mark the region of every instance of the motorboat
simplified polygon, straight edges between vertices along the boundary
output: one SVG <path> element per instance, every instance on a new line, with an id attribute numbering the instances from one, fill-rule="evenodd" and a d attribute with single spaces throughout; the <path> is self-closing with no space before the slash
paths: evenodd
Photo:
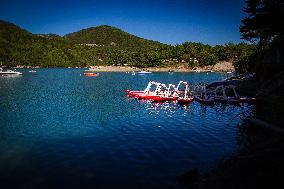
<path id="1" fill-rule="evenodd" d="M 84 76 L 89 77 L 94 77 L 99 76 L 99 73 L 87 72 L 86 73 L 85 71 Z"/>
<path id="2" fill-rule="evenodd" d="M 142 70 L 142 71 L 136 73 L 139 74 L 151 74 L 152 72 Z"/>
<path id="3" fill-rule="evenodd" d="M 32 73 L 36 73 L 36 70 L 31 70 L 28 72 Z"/>
<path id="4" fill-rule="evenodd" d="M 16 76 L 23 75 L 23 73 L 12 70 L 8 70 L 4 71 L 3 68 L 0 68 L 0 76 Z"/>

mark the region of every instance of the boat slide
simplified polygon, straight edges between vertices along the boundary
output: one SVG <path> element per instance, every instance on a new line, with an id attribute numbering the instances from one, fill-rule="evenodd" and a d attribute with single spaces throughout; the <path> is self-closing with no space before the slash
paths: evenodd
<path id="1" fill-rule="evenodd" d="M 159 102 L 168 101 L 177 101 L 181 104 L 189 104 L 195 100 L 200 103 L 206 105 L 212 105 L 216 102 L 228 104 L 251 103 L 255 102 L 256 98 L 243 97 L 239 96 L 236 90 L 236 86 L 232 85 L 221 85 L 214 87 L 214 90 L 207 91 L 206 86 L 203 86 L 202 90 L 198 94 L 192 95 L 192 91 L 189 88 L 189 84 L 184 81 L 180 81 L 177 86 L 170 84 L 167 86 L 159 82 L 150 81 L 144 91 L 135 91 L 125 90 L 127 96 L 139 99 L 155 101 Z"/>
<path id="2" fill-rule="evenodd" d="M 138 99 L 141 99 L 155 101 L 159 101 L 163 102 L 164 101 L 175 101 L 177 100 L 184 103 L 189 103 L 193 101 L 193 96 L 192 98 L 188 96 L 189 92 L 189 85 L 186 83 L 188 82 L 180 81 L 177 86 L 176 88 L 174 84 L 170 84 L 167 86 L 164 84 L 158 82 L 152 81 L 150 81 L 144 91 L 135 91 L 125 90 L 126 94 L 130 97 L 134 97 Z M 179 89 L 181 88 L 182 85 L 184 89 Z"/>

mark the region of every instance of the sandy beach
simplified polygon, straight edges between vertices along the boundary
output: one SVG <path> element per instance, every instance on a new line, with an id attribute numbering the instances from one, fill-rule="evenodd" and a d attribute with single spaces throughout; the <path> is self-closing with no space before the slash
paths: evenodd
<path id="1" fill-rule="evenodd" d="M 181 65 L 177 67 L 151 67 L 143 69 L 133 67 L 125 66 L 93 66 L 87 71 L 98 72 L 136 72 L 140 71 L 145 70 L 152 72 L 167 72 L 170 70 L 174 72 L 230 72 L 235 70 L 231 62 L 220 62 L 213 66 L 197 67 L 196 67 L 193 69 L 188 68 L 186 65 Z"/>

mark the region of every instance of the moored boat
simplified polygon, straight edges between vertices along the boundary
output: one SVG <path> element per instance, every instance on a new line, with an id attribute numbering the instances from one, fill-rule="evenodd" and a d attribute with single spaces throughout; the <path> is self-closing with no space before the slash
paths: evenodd
<path id="1" fill-rule="evenodd" d="M 177 99 L 178 103 L 183 104 L 181 105 L 186 105 L 192 102 L 193 102 L 194 98 L 192 95 L 191 91 L 189 89 L 189 85 L 188 83 L 184 81 L 180 81 L 176 89 L 177 93 L 178 95 L 179 93 L 179 98 Z M 181 85 L 185 86 L 183 90 L 180 90 Z"/>
<path id="2" fill-rule="evenodd" d="M 214 104 L 214 100 L 212 96 L 211 91 L 208 91 L 206 88 L 206 86 L 202 86 L 201 91 L 200 89 L 199 93 L 194 95 L 194 99 L 198 102 L 205 105 L 212 105 Z"/>
<path id="3" fill-rule="evenodd" d="M 91 77 L 99 76 L 99 73 L 87 72 L 86 73 L 85 71 L 84 76 Z"/>
<path id="4" fill-rule="evenodd" d="M 3 68 L 0 68 L 0 76 L 16 76 L 23 75 L 23 73 L 11 70 L 9 70 L 3 71 Z"/>
<path id="5" fill-rule="evenodd" d="M 231 104 L 236 104 L 240 103 L 239 96 L 237 93 L 234 85 L 230 85 L 226 86 L 221 85 L 221 86 L 216 87 L 215 91 L 214 100 L 216 102 Z"/>
<path id="6" fill-rule="evenodd" d="M 177 100 L 180 104 L 185 105 L 190 103 L 194 101 L 194 97 L 189 97 L 185 98 L 178 98 Z"/>
<path id="7" fill-rule="evenodd" d="M 149 74 L 153 72 L 148 71 L 143 71 L 145 70 L 138 72 L 136 73 L 139 74 Z"/>
<path id="8" fill-rule="evenodd" d="M 205 96 L 199 95 L 195 95 L 194 98 L 196 101 L 202 104 L 209 105 L 213 105 L 214 103 L 214 99 L 210 96 L 209 96 L 205 95 L 207 96 L 203 95 Z"/>
<path id="9" fill-rule="evenodd" d="M 155 93 L 155 90 L 156 92 L 161 84 L 162 86 L 162 84 L 158 82 L 150 81 L 147 86 L 143 91 L 137 91 L 125 90 L 127 96 L 132 97 L 147 96 L 147 95 L 150 96 Z"/>
<path id="10" fill-rule="evenodd" d="M 254 103 L 258 100 L 254 97 L 239 97 L 239 101 L 242 103 Z"/>
<path id="11" fill-rule="evenodd" d="M 179 97 L 177 88 L 173 84 L 169 84 L 169 85 L 167 88 L 166 85 L 158 82 L 150 81 L 144 91 L 135 91 L 125 90 L 126 93 L 128 97 L 134 97 L 138 99 L 150 100 L 158 102 L 169 101 L 176 101 Z"/>
<path id="12" fill-rule="evenodd" d="M 237 98 L 229 97 L 225 98 L 222 96 L 215 96 L 214 99 L 215 102 L 217 102 L 229 104 L 236 104 L 240 103 L 239 99 Z"/>
<path id="13" fill-rule="evenodd" d="M 151 100 L 155 101 L 156 102 L 174 101 L 176 101 L 178 98 L 178 94 L 177 96 L 175 85 L 171 84 L 170 83 L 168 87 L 165 86 L 167 85 L 162 84 L 160 88 L 158 90 L 156 94 L 156 96 L 154 96 Z"/>

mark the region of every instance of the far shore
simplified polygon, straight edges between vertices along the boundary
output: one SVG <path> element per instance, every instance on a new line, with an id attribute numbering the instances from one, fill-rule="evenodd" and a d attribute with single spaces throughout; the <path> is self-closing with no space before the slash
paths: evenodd
<path id="1" fill-rule="evenodd" d="M 88 70 L 87 67 L 85 71 L 96 72 L 137 72 L 141 71 L 158 72 L 234 72 L 235 70 L 233 64 L 229 62 L 222 61 L 213 66 L 198 67 L 190 68 L 188 66 L 184 65 L 163 67 L 155 67 L 141 68 L 126 66 L 91 66 Z M 16 68 L 14 69 L 21 68 L 25 68 L 32 69 L 41 68 L 38 66 L 34 67 L 30 66 L 18 66 L 13 68 Z M 83 68 L 81 67 L 75 67 L 78 68 Z M 69 67 L 67 68 L 71 68 L 73 67 Z"/>
<path id="2" fill-rule="evenodd" d="M 189 68 L 183 65 L 184 66 L 174 67 L 155 67 L 143 68 L 139 68 L 127 66 L 93 66 L 87 71 L 98 72 L 138 72 L 144 70 L 144 71 L 157 72 L 231 72 L 235 71 L 235 70 L 231 62 L 220 62 L 213 66 L 197 67 L 196 67 L 192 69 Z"/>

